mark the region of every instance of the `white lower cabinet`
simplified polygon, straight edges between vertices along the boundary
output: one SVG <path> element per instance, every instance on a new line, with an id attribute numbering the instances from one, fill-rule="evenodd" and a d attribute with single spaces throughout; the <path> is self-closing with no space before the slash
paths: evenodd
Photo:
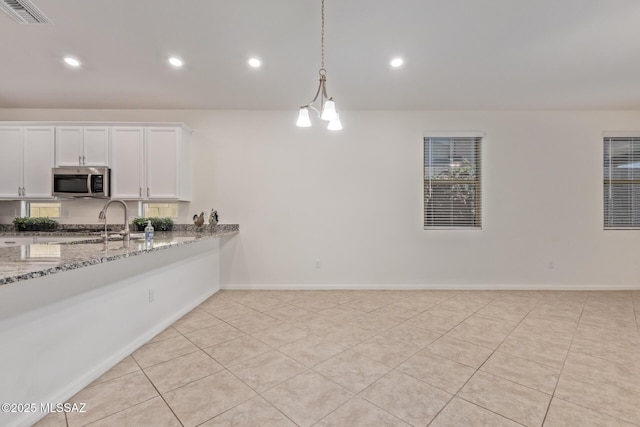
<path id="1" fill-rule="evenodd" d="M 54 154 L 55 128 L 50 126 L 10 126 L 8 127 L 0 127 L 0 198 L 13 200 L 29 198 L 44 199 L 51 199 L 51 171 L 54 165 Z"/>

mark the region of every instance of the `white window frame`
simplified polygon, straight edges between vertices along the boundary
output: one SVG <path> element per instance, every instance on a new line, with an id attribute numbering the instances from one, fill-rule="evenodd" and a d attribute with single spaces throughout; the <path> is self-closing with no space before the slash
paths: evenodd
<path id="1" fill-rule="evenodd" d="M 423 188 L 422 199 L 423 197 L 423 230 L 482 230 L 483 216 L 482 199 L 483 187 L 482 170 L 483 169 L 482 162 L 483 162 L 482 149 L 486 133 L 482 131 L 424 131 L 422 140 L 423 154 L 422 166 Z M 475 181 L 477 182 L 476 193 L 476 217 L 475 224 L 466 226 L 454 225 L 436 225 L 438 226 L 427 225 L 427 179 L 425 175 L 426 166 L 428 154 L 424 152 L 426 143 L 425 139 L 437 139 L 439 138 L 447 139 L 460 138 L 471 138 L 480 139 L 477 156 L 478 157 L 476 170 L 478 177 Z"/>

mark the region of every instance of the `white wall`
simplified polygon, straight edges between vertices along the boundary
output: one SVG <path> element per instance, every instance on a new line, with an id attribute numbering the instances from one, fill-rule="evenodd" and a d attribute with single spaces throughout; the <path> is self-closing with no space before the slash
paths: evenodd
<path id="1" fill-rule="evenodd" d="M 574 111 L 430 111 L 412 112 L 342 111 L 343 131 L 334 134 L 318 126 L 302 130 L 294 126 L 296 111 L 285 111 L 0 110 L 0 120 L 62 120 L 183 121 L 194 129 L 194 199 L 189 208 L 193 213 L 216 208 L 223 223 L 240 223 L 241 233 L 223 243 L 222 287 L 331 286 L 425 287 L 638 288 L 640 231 L 602 231 L 602 131 L 640 129 L 640 112 Z M 479 231 L 422 231 L 422 134 L 429 130 L 477 130 L 487 133 L 483 143 L 483 229 Z"/>

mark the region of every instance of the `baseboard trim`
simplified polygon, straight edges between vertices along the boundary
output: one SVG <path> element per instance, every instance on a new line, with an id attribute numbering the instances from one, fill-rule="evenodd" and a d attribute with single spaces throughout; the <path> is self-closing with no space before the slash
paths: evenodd
<path id="1" fill-rule="evenodd" d="M 614 284 L 610 285 L 600 284 L 479 284 L 475 285 L 471 284 L 227 284 L 221 286 L 221 290 L 511 290 L 534 291 L 607 291 L 640 290 L 640 284 Z"/>

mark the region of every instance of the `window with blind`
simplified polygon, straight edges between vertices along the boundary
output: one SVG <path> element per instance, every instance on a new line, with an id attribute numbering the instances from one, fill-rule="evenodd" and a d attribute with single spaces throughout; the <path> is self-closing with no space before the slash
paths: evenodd
<path id="1" fill-rule="evenodd" d="M 603 166 L 604 175 L 604 229 L 619 229 L 640 228 L 640 136 L 636 137 L 604 137 Z"/>
<path id="2" fill-rule="evenodd" d="M 481 136 L 450 136 L 444 137 L 424 136 L 424 229 L 481 228 Z"/>

